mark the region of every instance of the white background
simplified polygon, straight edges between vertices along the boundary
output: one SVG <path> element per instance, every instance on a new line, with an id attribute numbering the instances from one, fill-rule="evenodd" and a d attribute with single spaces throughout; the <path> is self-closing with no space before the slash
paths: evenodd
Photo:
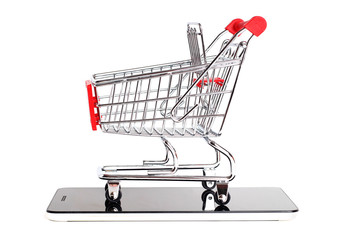
<path id="1" fill-rule="evenodd" d="M 211 1 L 62 1 L 4 1 L 0 3 L 1 120 L 1 188 L 1 238 L 12 239 L 130 239 L 134 238 L 171 239 L 195 238 L 200 239 L 228 238 L 241 239 L 315 239 L 322 238 L 347 239 L 347 154 L 348 133 L 347 22 L 345 1 Z M 46 208 L 58 187 L 102 187 L 104 183 L 96 175 L 96 166 L 119 163 L 138 163 L 141 159 L 160 158 L 164 153 L 159 139 L 111 135 L 91 131 L 84 82 L 94 73 L 162 63 L 190 58 L 186 37 L 186 23 L 190 21 L 202 22 L 206 42 L 210 42 L 234 18 L 248 19 L 256 15 L 264 16 L 268 23 L 266 31 L 258 38 L 254 38 L 250 44 L 223 135 L 216 141 L 232 152 L 237 161 L 237 176 L 231 186 L 282 187 L 301 210 L 295 220 L 286 222 L 212 222 L 99 223 L 59 223 L 48 221 L 44 216 Z M 173 143 L 179 154 L 187 159 L 204 156 L 196 150 L 206 145 L 202 140 L 184 140 L 174 139 Z M 157 183 L 125 182 L 124 186 L 149 186 Z M 171 186 L 179 183 L 167 183 Z"/>

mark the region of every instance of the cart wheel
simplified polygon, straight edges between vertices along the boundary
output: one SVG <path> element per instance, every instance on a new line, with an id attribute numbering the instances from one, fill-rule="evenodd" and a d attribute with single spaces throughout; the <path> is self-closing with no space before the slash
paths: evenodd
<path id="1" fill-rule="evenodd" d="M 209 208 L 214 207 L 214 191 L 210 190 L 206 190 L 202 193 L 201 198 L 203 203 L 202 208 L 203 211 L 211 210 L 215 210 L 213 209 L 209 209 L 205 208 L 207 207 L 207 201 L 209 204 L 208 206 Z"/>
<path id="2" fill-rule="evenodd" d="M 108 212 L 121 212 L 122 210 L 122 208 L 120 204 L 121 203 L 111 202 L 108 200 L 106 200 L 105 203 L 105 211 Z"/>
<path id="3" fill-rule="evenodd" d="M 108 206 L 105 210 L 107 212 L 120 212 L 122 211 L 122 207 L 121 206 L 116 204 L 117 205 L 112 205 Z"/>
<path id="4" fill-rule="evenodd" d="M 121 197 L 122 199 L 122 193 L 120 188 L 118 196 L 116 199 L 111 198 L 109 195 L 109 191 L 110 190 L 106 189 L 105 194 L 106 199 L 111 202 L 115 203 L 120 202 Z"/>
<path id="5" fill-rule="evenodd" d="M 211 194 L 214 196 L 214 191 L 207 189 L 209 190 L 206 190 L 202 193 L 201 198 L 202 201 L 205 202 L 208 195 Z"/>
<path id="6" fill-rule="evenodd" d="M 230 211 L 230 209 L 226 206 L 222 205 L 218 205 L 220 206 L 216 207 L 215 211 Z"/>
<path id="7" fill-rule="evenodd" d="M 211 190 L 215 188 L 216 186 L 216 182 L 212 181 L 202 181 L 202 185 L 204 189 Z"/>
<path id="8" fill-rule="evenodd" d="M 229 193 L 228 192 L 227 200 L 224 202 L 218 199 L 218 195 L 216 191 L 214 195 L 215 201 L 216 203 L 220 205 L 224 205 L 228 203 L 230 201 L 231 197 Z"/>

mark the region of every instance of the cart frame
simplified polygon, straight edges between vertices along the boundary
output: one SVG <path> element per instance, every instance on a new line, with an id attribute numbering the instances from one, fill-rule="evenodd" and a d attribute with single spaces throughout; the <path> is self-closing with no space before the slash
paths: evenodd
<path id="1" fill-rule="evenodd" d="M 98 124 L 104 132 L 140 136 L 160 136 L 167 152 L 164 160 L 156 160 L 144 161 L 142 165 L 121 165 L 105 166 L 99 169 L 99 178 L 107 180 L 106 191 L 106 198 L 111 201 L 117 201 L 121 198 L 120 181 L 127 180 L 195 181 L 201 181 L 207 190 L 217 186 L 217 202 L 223 204 L 228 201 L 228 183 L 235 178 L 233 171 L 234 159 L 231 153 L 209 138 L 220 136 L 237 82 L 240 71 L 250 39 L 254 36 L 258 36 L 266 29 L 266 21 L 261 17 L 255 17 L 245 22 L 240 19 L 233 20 L 213 41 L 205 50 L 201 25 L 197 23 L 188 23 L 188 39 L 190 50 L 191 60 L 118 71 L 94 74 L 91 81 L 86 81 L 91 119 L 92 129 L 96 130 Z M 208 164 L 179 164 L 177 154 L 174 148 L 168 141 L 166 137 L 201 137 L 205 139 L 208 145 L 216 151 L 216 161 Z M 223 35 L 228 32 L 233 34 L 231 38 L 223 41 L 219 53 L 208 57 L 207 53 Z M 222 154 L 229 165 L 228 173 L 223 176 L 215 176 L 215 170 L 220 164 Z M 177 174 L 183 170 L 204 170 L 202 175 L 189 175 Z M 137 170 L 137 174 L 129 173 Z M 246 41 L 241 37 L 246 35 Z"/>

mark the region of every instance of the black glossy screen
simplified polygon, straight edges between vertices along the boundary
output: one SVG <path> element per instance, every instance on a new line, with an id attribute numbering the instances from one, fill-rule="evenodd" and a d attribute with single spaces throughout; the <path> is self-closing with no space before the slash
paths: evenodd
<path id="1" fill-rule="evenodd" d="M 58 189 L 49 206 L 46 212 L 55 213 L 128 213 L 137 212 L 152 213 L 156 212 L 165 213 L 169 213 L 173 212 L 177 213 L 206 212 L 218 211 L 241 212 L 248 212 L 252 213 L 259 212 L 294 212 L 298 211 L 296 206 L 280 188 L 229 188 L 230 199 L 228 203 L 224 205 L 220 205 L 215 202 L 207 199 L 207 196 L 214 196 L 214 191 L 201 188 L 176 188 L 170 187 L 168 188 L 122 188 L 122 197 L 119 203 L 111 203 L 105 199 L 105 192 L 104 188 L 66 188 Z M 209 204 L 206 205 L 207 200 Z"/>

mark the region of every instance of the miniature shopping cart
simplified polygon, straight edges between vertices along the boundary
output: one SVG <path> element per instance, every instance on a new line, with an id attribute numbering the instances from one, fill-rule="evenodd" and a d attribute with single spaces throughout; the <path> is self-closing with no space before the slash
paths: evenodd
<path id="1" fill-rule="evenodd" d="M 228 184 L 234 177 L 233 169 L 234 159 L 230 153 L 210 138 L 221 135 L 238 77 L 250 39 L 254 36 L 258 36 L 266 29 L 266 21 L 261 17 L 256 16 L 245 22 L 240 19 L 233 20 L 214 40 L 209 46 L 205 48 L 201 25 L 197 23 L 189 23 L 187 33 L 191 59 L 165 64 L 119 71 L 94 74 L 91 81 L 86 81 L 91 119 L 92 129 L 96 130 L 98 124 L 104 133 L 109 133 L 140 136 L 160 137 L 166 150 L 166 156 L 161 160 L 144 161 L 142 165 L 123 165 L 105 166 L 100 169 L 99 178 L 106 180 L 105 195 L 109 201 L 117 202 L 121 199 L 120 181 L 127 180 L 197 181 L 202 182 L 204 189 L 211 189 L 217 187 L 216 202 L 223 205 L 229 201 Z M 190 164 L 179 164 L 177 154 L 174 148 L 167 139 L 171 137 L 201 137 L 216 151 L 216 160 L 210 163 Z M 222 175 L 217 175 L 215 170 L 219 167 L 222 160 L 228 162 L 228 173 Z M 194 170 L 195 174 L 187 174 L 188 170 Z"/>

